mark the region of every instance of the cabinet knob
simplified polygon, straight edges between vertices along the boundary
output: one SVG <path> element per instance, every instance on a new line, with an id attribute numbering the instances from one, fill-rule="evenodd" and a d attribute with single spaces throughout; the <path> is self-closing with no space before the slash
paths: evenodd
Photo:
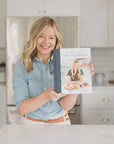
<path id="1" fill-rule="evenodd" d="M 48 11 L 46 10 L 42 11 L 45 13 Z"/>
<path id="2" fill-rule="evenodd" d="M 108 98 L 103 98 L 102 101 L 105 102 L 109 102 L 111 100 Z"/>
<path id="3" fill-rule="evenodd" d="M 41 13 L 41 10 L 38 10 L 38 13 Z"/>
<path id="4" fill-rule="evenodd" d="M 110 44 L 113 44 L 113 41 L 111 39 Z"/>
<path id="5" fill-rule="evenodd" d="M 104 40 L 104 44 L 107 44 L 109 42 L 106 40 Z"/>
<path id="6" fill-rule="evenodd" d="M 102 121 L 104 122 L 108 122 L 109 120 L 109 118 L 103 118 Z"/>

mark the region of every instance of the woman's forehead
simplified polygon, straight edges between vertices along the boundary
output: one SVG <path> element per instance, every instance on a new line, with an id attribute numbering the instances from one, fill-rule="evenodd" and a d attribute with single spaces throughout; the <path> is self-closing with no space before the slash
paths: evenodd
<path id="1" fill-rule="evenodd" d="M 47 26 L 41 33 L 45 35 L 51 35 L 55 36 L 55 31 L 53 27 L 51 26 Z"/>

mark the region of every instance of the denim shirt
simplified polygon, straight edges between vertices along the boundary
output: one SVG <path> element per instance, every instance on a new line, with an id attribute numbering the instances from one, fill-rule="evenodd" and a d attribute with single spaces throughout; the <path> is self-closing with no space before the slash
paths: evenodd
<path id="1" fill-rule="evenodd" d="M 33 68 L 31 72 L 26 72 L 23 64 L 20 59 L 16 64 L 14 70 L 13 81 L 13 85 L 15 96 L 15 103 L 17 107 L 18 108 L 21 102 L 25 99 L 31 98 L 37 96 L 46 90 L 53 86 L 54 86 L 54 75 L 50 73 L 53 71 L 53 65 L 51 61 L 51 57 L 48 61 L 47 64 L 44 65 L 42 61 L 41 62 L 38 58 L 34 58 L 36 59 L 33 62 Z M 60 106 L 60 98 L 59 100 L 55 102 L 56 101 L 51 101 L 51 100 L 46 103 L 36 110 L 30 113 L 26 114 L 26 116 L 39 119 L 46 120 L 59 116 L 60 116 L 67 112 Z"/>

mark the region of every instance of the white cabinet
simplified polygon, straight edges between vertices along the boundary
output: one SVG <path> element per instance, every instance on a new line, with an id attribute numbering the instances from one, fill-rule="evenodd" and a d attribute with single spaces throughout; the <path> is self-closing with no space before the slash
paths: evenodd
<path id="1" fill-rule="evenodd" d="M 81 27 L 81 47 L 103 47 L 114 46 L 114 18 L 113 20 L 114 14 L 114 1 L 112 0 L 81 0 L 81 9 L 80 7 L 81 15 L 81 21 L 80 19 Z"/>
<path id="2" fill-rule="evenodd" d="M 110 87 L 101 87 L 103 88 L 94 87 L 93 90 L 92 94 L 85 94 L 81 95 L 81 105 L 80 114 L 81 120 L 81 124 L 114 124 L 114 89 Z"/>
<path id="3" fill-rule="evenodd" d="M 0 86 L 0 127 L 5 124 L 6 124 L 6 87 L 4 86 Z"/>
<path id="4" fill-rule="evenodd" d="M 7 0 L 7 16 L 31 16 L 36 14 L 37 13 L 38 15 L 37 9 L 38 11 L 38 5 L 40 7 L 37 1 L 39 0 Z"/>
<path id="5" fill-rule="evenodd" d="M 93 124 L 91 125 L 109 125 L 114 124 L 114 109 L 101 109 L 97 108 L 99 109 L 95 108 L 97 109 L 91 109 L 93 108 L 89 109 L 85 108 L 87 109 L 81 111 L 81 124 L 85 124 L 89 125 Z"/>
<path id="6" fill-rule="evenodd" d="M 4 48 L 5 46 L 5 37 L 6 31 L 5 33 L 6 23 L 5 24 L 6 16 L 6 0 L 0 0 L 0 47 Z"/>
<path id="7" fill-rule="evenodd" d="M 46 16 L 44 15 L 49 16 L 75 16 L 79 15 L 80 11 L 80 0 L 66 0 L 68 1 L 64 0 L 7 0 L 7 16 Z"/>
<path id="8" fill-rule="evenodd" d="M 79 0 L 66 0 L 68 1 L 64 0 L 44 0 L 44 10 L 46 10 L 47 15 L 58 16 L 79 16 L 80 9 Z"/>
<path id="9" fill-rule="evenodd" d="M 109 45 L 110 47 L 114 47 L 114 0 L 109 0 Z"/>

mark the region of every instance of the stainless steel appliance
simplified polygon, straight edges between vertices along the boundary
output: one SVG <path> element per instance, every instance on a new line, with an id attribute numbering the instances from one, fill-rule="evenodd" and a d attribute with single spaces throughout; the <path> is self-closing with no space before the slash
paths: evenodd
<path id="1" fill-rule="evenodd" d="M 28 39 L 29 35 L 30 29 L 32 25 L 39 17 L 7 17 L 7 44 L 6 61 L 7 79 L 7 107 L 8 119 L 8 123 L 21 123 L 21 117 L 19 113 L 16 108 L 14 98 L 13 85 L 12 87 L 13 72 L 14 66 L 16 62 L 21 56 L 22 50 L 23 52 L 24 45 Z M 78 22 L 78 17 L 54 17 L 60 26 L 62 32 L 63 38 L 63 48 L 67 48 L 71 47 L 71 48 L 75 47 L 79 47 L 79 39 L 78 26 L 79 20 Z"/>
<path id="2" fill-rule="evenodd" d="M 74 107 L 69 111 L 69 115 L 71 122 L 71 124 L 74 124 L 72 125 L 76 124 L 80 124 L 80 104 L 81 96 L 79 93 L 77 101 Z"/>
<path id="3" fill-rule="evenodd" d="M 5 83 L 6 79 L 6 74 L 5 71 L 6 73 L 5 67 L 5 63 L 3 62 L 1 63 L 0 64 L 0 83 Z"/>

